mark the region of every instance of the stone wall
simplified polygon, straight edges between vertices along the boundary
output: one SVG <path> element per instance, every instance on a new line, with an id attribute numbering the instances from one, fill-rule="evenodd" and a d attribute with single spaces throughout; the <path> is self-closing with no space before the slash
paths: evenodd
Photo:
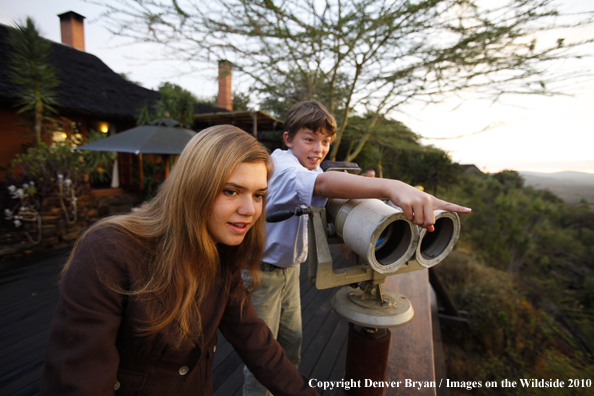
<path id="1" fill-rule="evenodd" d="M 99 219 L 111 215 L 129 212 L 132 208 L 138 206 L 142 201 L 142 195 L 137 193 L 127 193 L 119 189 L 108 189 L 104 190 L 94 190 L 89 194 L 79 197 L 77 201 L 77 213 L 76 220 L 71 224 L 67 221 L 58 196 L 50 196 L 45 198 L 41 204 L 40 214 L 41 218 L 41 241 L 36 244 L 31 242 L 27 237 L 25 232 L 29 233 L 34 240 L 38 238 L 37 223 L 25 222 L 18 228 L 11 225 L 0 229 L 0 257 L 20 255 L 51 250 L 58 250 L 70 248 L 82 232 Z"/>

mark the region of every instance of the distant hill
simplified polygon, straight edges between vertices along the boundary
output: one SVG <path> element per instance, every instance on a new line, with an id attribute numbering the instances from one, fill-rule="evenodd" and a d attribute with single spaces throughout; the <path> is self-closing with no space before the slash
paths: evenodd
<path id="1" fill-rule="evenodd" d="M 526 185 L 539 189 L 547 189 L 564 200 L 569 203 L 578 203 L 583 198 L 594 205 L 594 174 L 589 173 L 568 171 L 553 173 L 544 173 L 521 171 L 519 173 L 525 180 Z"/>

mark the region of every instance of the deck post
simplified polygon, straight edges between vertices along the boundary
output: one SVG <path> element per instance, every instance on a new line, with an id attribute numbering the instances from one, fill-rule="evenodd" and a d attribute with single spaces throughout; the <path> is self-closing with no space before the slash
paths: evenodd
<path id="1" fill-rule="evenodd" d="M 138 156 L 139 177 L 138 186 L 139 190 L 142 190 L 143 188 L 143 162 L 142 153 L 139 153 Z"/>
<path id="2" fill-rule="evenodd" d="M 347 352 L 345 372 L 345 382 L 349 381 L 357 385 L 344 392 L 350 396 L 380 396 L 384 394 L 385 387 L 375 385 L 372 383 L 385 380 L 389 351 L 391 335 L 390 330 L 385 328 L 374 329 L 354 324 L 349 322 L 349 328 L 347 346 Z"/>

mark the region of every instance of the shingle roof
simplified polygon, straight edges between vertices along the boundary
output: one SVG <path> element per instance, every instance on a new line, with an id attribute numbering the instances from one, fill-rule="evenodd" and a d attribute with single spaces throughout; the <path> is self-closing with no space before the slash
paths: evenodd
<path id="1" fill-rule="evenodd" d="M 136 119 L 140 109 L 145 105 L 154 103 L 159 97 L 159 93 L 155 91 L 141 87 L 124 79 L 112 70 L 97 57 L 89 53 L 58 43 L 52 42 L 52 62 L 57 70 L 57 76 L 60 81 L 57 99 L 63 112 L 106 117 L 107 118 L 119 118 Z M 9 72 L 6 61 L 7 55 L 11 49 L 7 41 L 9 30 L 8 26 L 0 24 L 0 100 L 11 101 L 17 99 L 16 93 L 19 88 L 9 80 Z M 213 106 L 201 105 L 196 110 L 201 113 L 226 111 Z"/>

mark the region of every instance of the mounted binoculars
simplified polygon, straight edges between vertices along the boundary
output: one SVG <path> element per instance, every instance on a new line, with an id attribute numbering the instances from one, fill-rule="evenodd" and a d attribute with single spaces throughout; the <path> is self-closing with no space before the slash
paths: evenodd
<path id="1" fill-rule="evenodd" d="M 273 213 L 266 218 L 270 222 L 282 221 L 293 215 L 309 215 L 308 232 L 308 282 L 320 289 L 349 285 L 353 287 L 340 289 L 333 299 L 333 308 L 342 317 L 356 324 L 378 328 L 400 326 L 412 320 L 413 311 L 407 298 L 390 290 L 382 290 L 381 285 L 388 276 L 430 268 L 442 261 L 450 252 L 458 239 L 460 231 L 460 220 L 455 212 L 435 211 L 435 230 L 430 232 L 415 225 L 406 219 L 402 210 L 391 203 L 376 199 L 330 199 L 324 207 L 297 208 L 293 210 Z M 344 268 L 334 268 L 329 245 L 342 243 L 363 259 L 356 265 Z M 351 173 L 360 173 L 360 168 L 350 168 L 331 167 L 325 171 L 347 171 Z"/>
<path id="2" fill-rule="evenodd" d="M 415 225 L 406 219 L 401 209 L 377 199 L 363 199 L 347 200 L 331 199 L 325 207 L 309 207 L 309 282 L 319 289 L 323 289 L 366 281 L 379 281 L 389 276 L 431 267 L 442 261 L 451 251 L 459 236 L 460 228 L 460 221 L 457 214 L 443 211 L 436 211 L 435 231 L 430 232 Z M 339 269 L 334 269 L 328 245 L 342 243 L 364 260 L 360 265 Z"/>

